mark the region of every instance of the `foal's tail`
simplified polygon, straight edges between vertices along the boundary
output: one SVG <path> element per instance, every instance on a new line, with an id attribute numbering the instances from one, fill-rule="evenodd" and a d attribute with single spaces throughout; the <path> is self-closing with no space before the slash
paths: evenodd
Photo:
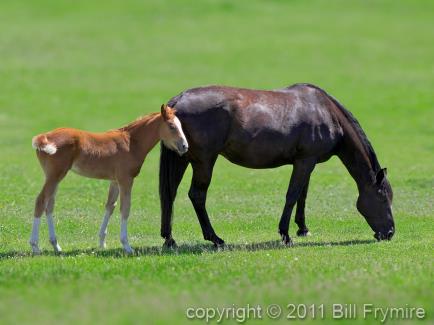
<path id="1" fill-rule="evenodd" d="M 161 142 L 160 164 L 159 177 L 159 189 L 161 209 L 161 236 L 166 239 L 170 239 L 172 231 L 172 224 L 173 204 L 176 196 L 177 190 L 189 162 L 185 157 L 182 157 L 173 151 L 169 149 Z"/>
<path id="2" fill-rule="evenodd" d="M 51 141 L 48 140 L 46 135 L 45 134 L 41 134 L 34 137 L 33 136 L 32 143 L 32 147 L 37 150 L 42 151 L 50 155 L 54 155 L 57 151 L 57 147 L 55 143 Z"/>

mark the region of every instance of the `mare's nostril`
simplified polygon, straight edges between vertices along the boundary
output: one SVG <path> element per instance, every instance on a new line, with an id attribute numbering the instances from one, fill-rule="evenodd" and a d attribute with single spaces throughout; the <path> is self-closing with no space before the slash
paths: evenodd
<path id="1" fill-rule="evenodd" d="M 374 234 L 374 238 L 378 240 L 376 241 L 379 241 L 383 239 L 382 236 L 381 232 L 378 232 Z"/>
<path id="2" fill-rule="evenodd" d="M 389 240 L 393 237 L 394 233 L 394 228 L 393 228 L 388 232 L 387 237 L 388 241 Z"/>

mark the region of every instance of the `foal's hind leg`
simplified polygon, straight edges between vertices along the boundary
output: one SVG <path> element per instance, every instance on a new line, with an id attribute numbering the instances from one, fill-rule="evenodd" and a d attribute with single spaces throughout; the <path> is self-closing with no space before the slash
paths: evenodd
<path id="1" fill-rule="evenodd" d="M 108 196 L 105 208 L 106 208 L 102 223 L 100 229 L 99 233 L 100 243 L 100 248 L 103 249 L 106 247 L 105 239 L 107 234 L 107 226 L 111 216 L 113 213 L 119 194 L 119 188 L 117 183 L 113 181 L 110 185 Z"/>
<path id="2" fill-rule="evenodd" d="M 56 237 L 54 224 L 53 217 L 53 213 L 55 201 L 55 196 L 57 188 L 57 185 L 56 188 L 49 199 L 48 200 L 46 211 L 47 222 L 49 233 L 49 240 L 54 249 L 55 253 L 60 253 L 62 250 L 60 246 L 57 241 L 57 237 Z"/>
<path id="3" fill-rule="evenodd" d="M 48 223 L 50 234 L 50 242 L 53 238 L 56 244 L 55 250 L 57 246 L 57 240 L 55 236 L 54 230 L 54 226 L 52 220 L 52 213 L 54 206 L 54 197 L 56 190 L 58 184 L 62 177 L 54 177 L 50 176 L 52 177 L 47 177 L 44 185 L 36 200 L 35 204 L 33 225 L 31 237 L 29 242 L 32 248 L 33 254 L 40 254 L 39 243 L 39 232 L 40 220 L 43 213 L 45 210 L 47 213 Z M 48 214 L 50 216 L 48 219 Z"/>
<path id="4" fill-rule="evenodd" d="M 308 229 L 305 223 L 305 203 L 307 195 L 309 183 L 309 179 L 308 182 L 304 187 L 297 202 L 296 212 L 295 217 L 295 222 L 298 226 L 299 228 L 297 231 L 297 236 L 307 236 L 310 234 Z"/>
<path id="5" fill-rule="evenodd" d="M 312 158 L 307 159 L 299 160 L 294 162 L 294 166 L 290 182 L 286 196 L 286 201 L 279 225 L 279 233 L 281 236 L 284 244 L 290 246 L 292 245 L 292 241 L 288 234 L 289 226 L 290 219 L 293 207 L 299 198 L 301 193 L 304 188 L 308 183 L 310 175 L 314 168 L 316 161 Z"/>

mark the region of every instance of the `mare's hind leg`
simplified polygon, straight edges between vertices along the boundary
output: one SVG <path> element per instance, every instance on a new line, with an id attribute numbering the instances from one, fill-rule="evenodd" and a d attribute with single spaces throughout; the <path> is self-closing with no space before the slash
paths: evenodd
<path id="1" fill-rule="evenodd" d="M 213 157 L 213 158 L 204 162 L 192 162 L 193 174 L 191 186 L 188 194 L 196 213 L 202 229 L 204 239 L 213 242 L 215 246 L 222 246 L 225 242 L 217 236 L 211 224 L 206 208 L 206 200 L 208 187 L 211 181 L 213 168 L 217 157 Z"/>
<path id="2" fill-rule="evenodd" d="M 298 226 L 299 228 L 297 231 L 297 236 L 307 236 L 310 234 L 308 229 L 305 223 L 305 203 L 307 195 L 309 183 L 309 179 L 308 182 L 304 187 L 297 202 L 295 218 L 295 222 Z"/>
<path id="3" fill-rule="evenodd" d="M 110 185 L 109 190 L 107 201 L 105 207 L 105 213 L 100 229 L 99 233 L 100 243 L 100 248 L 103 249 L 106 247 L 105 239 L 107 234 L 107 226 L 109 222 L 110 218 L 114 211 L 119 194 L 119 187 L 117 183 L 113 181 Z"/>
<path id="4" fill-rule="evenodd" d="M 299 198 L 303 189 L 308 183 L 310 175 L 314 168 L 316 160 L 312 158 L 295 161 L 293 170 L 291 178 L 286 196 L 286 201 L 279 225 L 279 233 L 281 236 L 284 244 L 290 246 L 292 245 L 292 241 L 288 234 L 289 226 L 290 219 L 293 208 L 295 204 Z"/>

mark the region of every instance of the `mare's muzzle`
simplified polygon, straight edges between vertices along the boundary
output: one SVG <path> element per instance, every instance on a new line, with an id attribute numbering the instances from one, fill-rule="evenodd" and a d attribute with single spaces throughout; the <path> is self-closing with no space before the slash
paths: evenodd
<path id="1" fill-rule="evenodd" d="M 395 230 L 393 226 L 387 233 L 378 232 L 374 234 L 374 239 L 375 237 L 378 241 L 385 240 L 391 240 L 395 232 Z"/>

